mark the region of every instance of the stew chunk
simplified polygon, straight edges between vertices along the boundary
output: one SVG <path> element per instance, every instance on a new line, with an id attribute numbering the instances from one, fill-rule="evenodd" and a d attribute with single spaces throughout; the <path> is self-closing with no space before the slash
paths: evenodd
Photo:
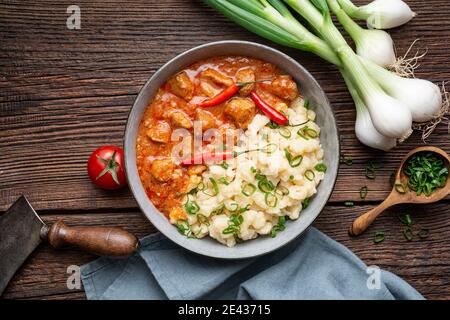
<path id="1" fill-rule="evenodd" d="M 236 75 L 235 75 L 237 83 L 238 82 L 251 82 L 255 81 L 255 75 L 254 71 L 250 68 L 245 68 L 237 71 Z M 249 83 L 242 87 L 239 91 L 240 95 L 245 96 L 246 96 L 252 91 L 255 89 L 255 83 Z"/>
<path id="2" fill-rule="evenodd" d="M 230 77 L 226 76 L 218 71 L 217 71 L 213 69 L 209 68 L 202 72 L 201 77 L 205 79 L 208 79 L 217 84 L 228 86 L 230 86 L 233 84 L 233 80 Z"/>
<path id="3" fill-rule="evenodd" d="M 246 129 L 248 125 L 254 117 L 255 113 L 255 106 L 254 102 L 248 99 L 242 98 L 235 98 L 228 101 L 225 106 L 224 113 L 234 121 L 236 125 L 243 129 Z"/>
<path id="4" fill-rule="evenodd" d="M 271 88 L 274 94 L 279 97 L 290 101 L 294 100 L 298 95 L 298 89 L 296 84 L 292 77 L 284 75 L 282 75 L 277 77 L 273 80 L 271 84 Z"/>
<path id="5" fill-rule="evenodd" d="M 158 121 L 157 123 L 153 125 L 146 131 L 146 135 L 153 141 L 161 143 L 166 143 L 169 141 L 171 133 L 171 129 L 169 124 L 167 122 L 163 121 Z"/>
<path id="6" fill-rule="evenodd" d="M 190 79 L 185 71 L 182 71 L 169 80 L 168 83 L 171 92 L 187 101 L 189 101 L 192 99 L 194 91 L 194 85 Z"/>
<path id="7" fill-rule="evenodd" d="M 216 119 L 213 114 L 207 111 L 198 108 L 197 110 L 196 108 L 195 120 L 200 122 L 202 127 L 202 130 L 207 130 L 215 127 L 216 125 Z"/>
<path id="8" fill-rule="evenodd" d="M 170 180 L 172 176 L 174 169 L 175 166 L 171 159 L 157 159 L 152 162 L 150 170 L 152 176 L 157 180 L 161 182 L 166 182 Z"/>
<path id="9" fill-rule="evenodd" d="M 182 111 L 180 110 L 175 110 L 169 114 L 169 117 L 171 121 L 174 126 L 189 129 L 193 126 L 189 116 Z"/>

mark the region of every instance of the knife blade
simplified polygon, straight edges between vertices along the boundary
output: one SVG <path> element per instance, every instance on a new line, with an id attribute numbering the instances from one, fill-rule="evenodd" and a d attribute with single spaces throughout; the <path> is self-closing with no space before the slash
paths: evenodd
<path id="1" fill-rule="evenodd" d="M 49 229 L 36 213 L 25 196 L 21 196 L 0 218 L 0 296 L 4 290 L 16 271 L 33 251 L 41 242 L 41 232 Z"/>
<path id="2" fill-rule="evenodd" d="M 107 256 L 120 258 L 129 256 L 136 252 L 139 248 L 139 241 L 134 235 L 118 227 L 69 227 L 60 219 L 50 227 L 45 224 L 37 214 L 25 196 L 21 196 L 0 218 L 0 296 L 15 273 L 33 251 L 42 241 L 46 241 L 51 247 L 56 248 L 67 246 L 75 246 L 87 252 L 102 256 Z"/>

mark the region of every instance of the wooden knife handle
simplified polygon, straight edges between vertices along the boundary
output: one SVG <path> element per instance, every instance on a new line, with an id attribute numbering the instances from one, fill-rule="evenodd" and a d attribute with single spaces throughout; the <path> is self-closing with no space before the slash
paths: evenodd
<path id="1" fill-rule="evenodd" d="M 50 227 L 47 236 L 48 241 L 52 247 L 59 248 L 68 245 L 73 245 L 85 251 L 102 256 L 121 257 L 125 257 L 131 255 L 138 249 L 139 243 L 138 239 L 130 233 L 120 228 L 114 227 L 68 227 L 63 221 L 59 220 Z"/>

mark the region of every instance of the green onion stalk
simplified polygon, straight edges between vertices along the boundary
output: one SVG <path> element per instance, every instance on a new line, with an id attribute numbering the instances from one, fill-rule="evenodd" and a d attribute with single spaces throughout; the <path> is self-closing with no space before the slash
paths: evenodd
<path id="1" fill-rule="evenodd" d="M 411 113 L 413 121 L 420 123 L 431 121 L 439 115 L 445 107 L 443 103 L 441 91 L 439 87 L 430 81 L 414 78 L 403 78 L 379 66 L 389 65 L 395 58 L 392 45 L 392 40 L 388 34 L 381 30 L 364 30 L 356 24 L 338 4 L 336 0 L 328 0 L 332 11 L 356 43 L 357 48 L 357 52 L 360 57 L 362 62 L 372 78 L 375 79 L 385 92 L 402 103 L 407 106 Z"/>
<path id="2" fill-rule="evenodd" d="M 369 74 L 361 61 L 332 22 L 327 2 L 326 0 L 315 0 L 316 5 L 320 8 L 321 12 L 308 0 L 284 0 L 288 4 L 312 25 L 322 37 L 334 50 L 342 62 L 342 67 L 356 87 L 360 96 L 369 110 L 370 116 L 377 131 L 387 137 L 403 140 L 409 137 L 412 132 L 412 116 L 407 106 L 406 106 L 399 101 L 386 94 L 378 84 Z M 329 0 L 330 5 L 339 7 L 338 3 L 334 0 Z"/>
<path id="3" fill-rule="evenodd" d="M 409 7 L 406 3 L 401 0 L 376 0 L 366 5 L 359 7 L 355 6 L 350 0 L 338 0 L 342 8 L 346 11 L 348 15 L 355 19 L 366 20 L 367 24 L 372 28 L 381 29 L 387 29 L 397 27 L 406 23 L 412 19 L 416 15 Z"/>
<path id="4" fill-rule="evenodd" d="M 415 121 L 428 121 L 435 117 L 442 105 L 442 101 L 439 88 L 428 81 L 417 79 L 407 79 L 396 76 L 382 67 L 363 57 L 359 58 L 348 45 L 331 20 L 328 5 L 325 0 L 312 0 L 316 6 L 307 0 L 285 0 L 286 3 L 303 16 L 321 38 L 313 34 L 294 18 L 284 3 L 278 0 L 205 0 L 205 2 L 248 30 L 279 44 L 298 49 L 311 52 L 334 64 L 346 75 L 366 109 L 358 108 L 370 112 L 369 120 L 380 134 L 389 140 L 393 138 L 404 139 L 411 133 L 411 118 Z M 356 38 L 358 30 L 349 22 L 350 18 L 342 11 L 337 1 L 330 1 L 332 11 L 339 13 L 340 23 L 344 22 L 352 36 Z M 422 97 L 424 90 L 419 90 L 424 88 L 427 93 Z M 409 111 L 405 110 L 405 103 Z M 375 142 L 368 145 L 376 145 Z"/>
<path id="5" fill-rule="evenodd" d="M 248 30 L 274 42 L 285 46 L 313 53 L 327 61 L 335 65 L 340 65 L 340 61 L 331 48 L 326 43 L 303 27 L 292 15 L 287 7 L 281 1 L 261 0 L 205 0 L 204 2 L 221 12 L 231 20 L 242 26 Z M 275 6 L 271 6 L 268 1 L 275 4 Z"/>

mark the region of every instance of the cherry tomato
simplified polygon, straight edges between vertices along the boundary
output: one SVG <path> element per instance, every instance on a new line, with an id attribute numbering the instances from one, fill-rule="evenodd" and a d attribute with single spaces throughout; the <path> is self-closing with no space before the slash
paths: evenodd
<path id="1" fill-rule="evenodd" d="M 91 155 L 88 161 L 88 174 L 93 183 L 102 188 L 109 190 L 118 189 L 126 185 L 126 178 L 124 168 L 123 152 L 122 148 L 114 146 L 102 146 L 94 151 Z"/>

